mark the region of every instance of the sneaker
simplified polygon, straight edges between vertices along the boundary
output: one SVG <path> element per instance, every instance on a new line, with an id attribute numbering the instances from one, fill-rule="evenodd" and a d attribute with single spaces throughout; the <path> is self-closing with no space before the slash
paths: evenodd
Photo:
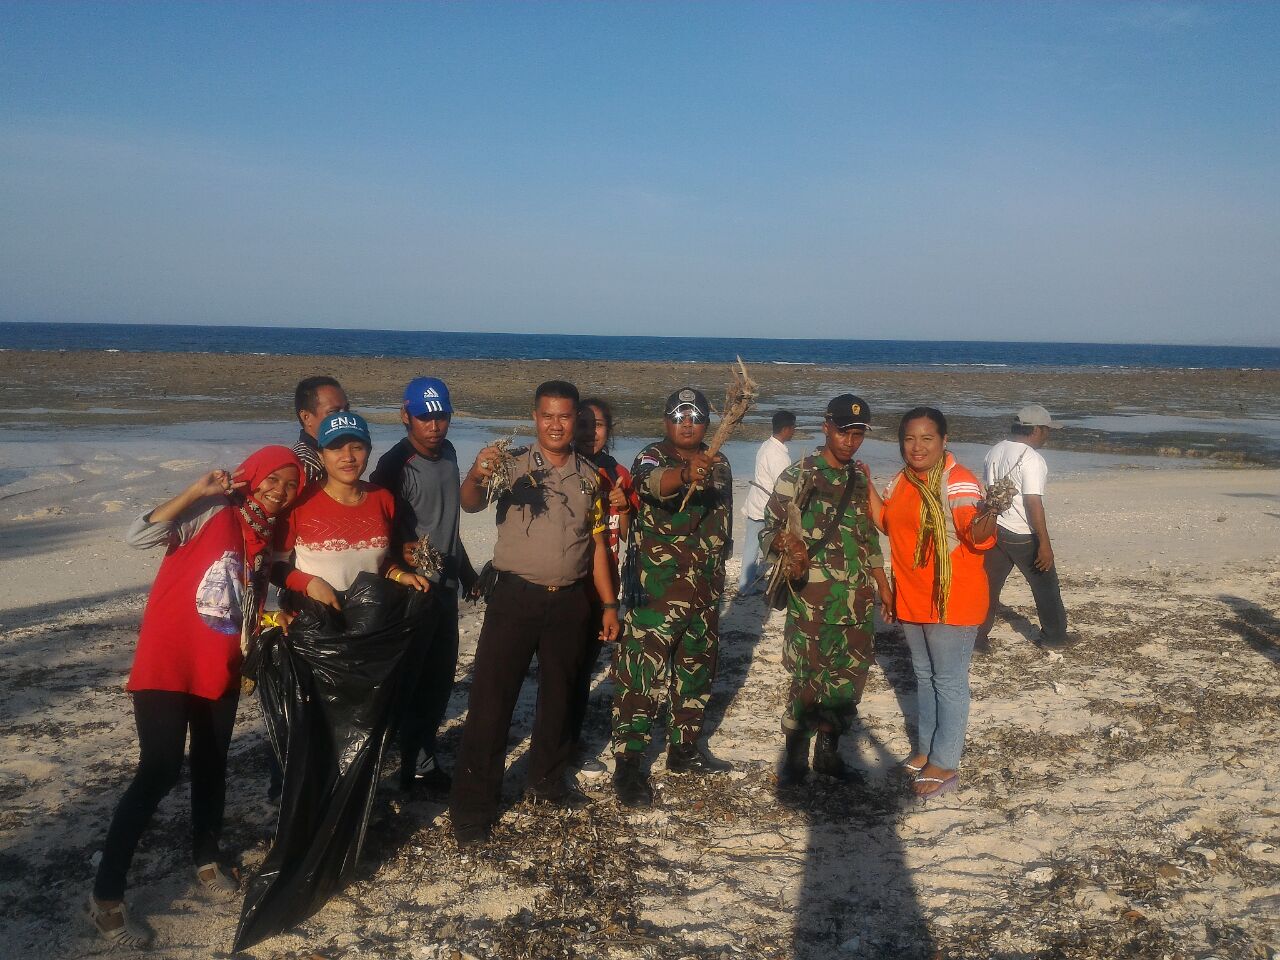
<path id="1" fill-rule="evenodd" d="M 416 766 L 414 780 L 416 785 L 435 793 L 447 793 L 451 790 L 452 782 L 450 775 L 443 770 L 434 754 L 428 754 L 419 759 Z"/>
<path id="2" fill-rule="evenodd" d="M 1039 637 L 1035 640 L 1035 645 L 1041 649 L 1049 651 L 1060 652 L 1070 648 L 1075 645 L 1077 638 L 1069 634 L 1059 639 L 1052 639 L 1041 633 Z"/>

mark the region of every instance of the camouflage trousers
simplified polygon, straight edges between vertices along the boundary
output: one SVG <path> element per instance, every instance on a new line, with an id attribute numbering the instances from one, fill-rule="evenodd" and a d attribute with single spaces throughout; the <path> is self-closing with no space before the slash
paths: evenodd
<path id="1" fill-rule="evenodd" d="M 814 597 L 815 603 L 802 593 L 793 596 L 789 604 L 784 633 L 783 663 L 790 674 L 790 686 L 782 726 L 784 733 L 822 731 L 839 735 L 846 731 L 855 716 L 874 654 L 873 591 L 865 587 L 852 595 Z"/>
<path id="2" fill-rule="evenodd" d="M 700 735 L 716 667 L 718 651 L 719 597 L 709 601 L 702 597 L 697 601 L 654 598 L 646 606 L 628 611 L 623 635 L 616 650 L 612 674 L 614 689 L 612 716 L 612 741 L 614 753 L 642 752 L 647 748 L 663 694 L 668 694 L 671 718 L 668 738 L 671 745 L 696 743 Z"/>

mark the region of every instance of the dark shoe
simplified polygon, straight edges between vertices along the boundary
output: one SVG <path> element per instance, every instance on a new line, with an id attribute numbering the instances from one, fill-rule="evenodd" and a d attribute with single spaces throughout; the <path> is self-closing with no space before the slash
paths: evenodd
<path id="1" fill-rule="evenodd" d="M 1051 638 L 1047 637 L 1042 633 L 1035 641 L 1035 645 L 1043 650 L 1056 652 L 1060 652 L 1068 649 L 1075 645 L 1076 639 L 1069 635 L 1059 638 Z"/>
<path id="2" fill-rule="evenodd" d="M 282 794 L 283 786 L 283 782 L 273 779 L 269 784 L 267 795 L 268 800 L 274 802 L 279 801 Z"/>
<path id="3" fill-rule="evenodd" d="M 838 753 L 839 735 L 819 731 L 816 738 L 813 760 L 813 768 L 816 773 L 831 777 L 843 782 L 853 779 L 853 775 Z"/>
<path id="4" fill-rule="evenodd" d="M 642 757 L 638 754 L 617 754 L 615 760 L 615 769 L 613 777 L 613 785 L 619 801 L 625 807 L 651 807 L 654 799 L 653 791 L 647 774 L 642 767 Z"/>
<path id="5" fill-rule="evenodd" d="M 483 825 L 465 825 L 454 828 L 454 835 L 457 845 L 460 849 L 474 847 L 486 842 L 491 838 L 492 830 L 491 825 L 485 824 Z"/>
<path id="6" fill-rule="evenodd" d="M 732 764 L 713 756 L 706 748 L 699 744 L 680 744 L 669 747 L 667 755 L 667 768 L 668 772 L 702 774 L 732 770 Z"/>
<path id="7" fill-rule="evenodd" d="M 574 785 L 566 784 L 557 789 L 545 790 L 530 788 L 525 789 L 524 798 L 532 804 L 557 807 L 563 809 L 579 809 L 591 804 L 591 798 Z"/>
<path id="8" fill-rule="evenodd" d="M 428 754 L 417 763 L 414 775 L 414 784 L 432 793 L 446 794 L 452 789 L 452 778 L 440 765 L 434 754 Z"/>
<path id="9" fill-rule="evenodd" d="M 809 736 L 806 730 L 786 733 L 784 762 L 778 776 L 778 785 L 782 787 L 798 786 L 804 782 L 809 772 Z"/>

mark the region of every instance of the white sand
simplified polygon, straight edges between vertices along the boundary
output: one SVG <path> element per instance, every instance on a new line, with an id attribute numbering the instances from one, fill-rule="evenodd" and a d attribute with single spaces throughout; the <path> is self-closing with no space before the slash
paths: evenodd
<path id="1" fill-rule="evenodd" d="M 588 812 L 558 816 L 513 806 L 488 852 L 459 858 L 440 803 L 382 804 L 362 879 L 294 932 L 255 948 L 252 956 L 556 956 L 544 944 L 576 945 L 577 957 L 777 957 L 1030 956 L 1057 948 L 1060 956 L 1247 957 L 1280 945 L 1280 795 L 1276 790 L 1280 593 L 1280 474 L 1270 470 L 1093 471 L 1054 483 L 1048 505 L 1069 613 L 1084 642 L 1064 656 L 1044 655 L 1028 642 L 1035 610 L 1016 573 L 1005 596 L 1019 617 L 997 626 L 994 652 L 976 661 L 964 792 L 920 809 L 904 803 L 888 784 L 889 766 L 908 752 L 898 691 L 910 707 L 904 652 L 887 634 L 862 707 L 863 724 L 844 751 L 869 772 L 862 791 L 815 784 L 811 800 L 776 799 L 772 784 L 784 683 L 777 616 L 755 644 L 760 601 L 729 604 L 712 747 L 738 764 L 736 773 L 699 783 L 653 769 L 662 805 L 649 812 L 619 813 L 601 776 L 583 782 L 599 800 Z M 75 449 L 0 492 L 0 931 L 6 957 L 78 957 L 102 952 L 79 913 L 107 820 L 132 772 L 137 753 L 124 681 L 145 593 L 160 555 L 127 550 L 119 539 L 131 517 L 238 452 L 204 443 Z M 130 900 L 157 930 L 162 956 L 205 958 L 228 950 L 237 911 L 202 902 L 189 881 L 185 784 L 164 802 L 131 871 Z M 234 744 L 226 842 L 249 869 L 260 862 L 274 819 L 266 801 L 259 708 L 246 700 Z M 469 517 L 464 532 L 474 557 L 488 556 L 491 518 Z M 467 613 L 459 678 L 466 678 L 479 622 Z M 593 734 L 603 753 L 607 682 L 596 693 Z M 452 754 L 466 691 L 461 683 L 443 745 Z M 532 699 L 525 698 L 512 736 L 521 754 Z M 583 877 L 598 869 L 602 877 L 588 894 Z M 616 913 L 625 900 L 636 917 Z"/>

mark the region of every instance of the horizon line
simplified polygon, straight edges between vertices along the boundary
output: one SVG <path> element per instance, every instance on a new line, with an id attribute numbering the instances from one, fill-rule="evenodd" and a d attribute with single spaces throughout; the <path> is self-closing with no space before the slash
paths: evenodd
<path id="1" fill-rule="evenodd" d="M 527 331 L 485 330 L 448 330 L 424 328 L 317 326 L 287 323 L 268 325 L 233 322 L 220 323 L 162 322 L 143 322 L 127 320 L 0 320 L 0 325 L 39 325 L 169 327 L 181 327 L 215 329 L 227 328 L 267 330 L 276 329 L 300 331 L 367 333 L 468 334 L 475 335 L 525 337 L 591 337 L 601 339 L 648 339 L 752 341 L 907 343 L 1004 344 L 1079 346 L 1208 347 L 1230 349 L 1280 350 L 1280 344 L 1244 343 L 1216 343 L 1204 341 L 1169 342 L 1137 340 L 1064 341 L 1011 339 L 997 340 L 984 339 L 880 338 L 863 337 L 713 336 L 682 334 L 549 333 L 535 333 Z"/>

